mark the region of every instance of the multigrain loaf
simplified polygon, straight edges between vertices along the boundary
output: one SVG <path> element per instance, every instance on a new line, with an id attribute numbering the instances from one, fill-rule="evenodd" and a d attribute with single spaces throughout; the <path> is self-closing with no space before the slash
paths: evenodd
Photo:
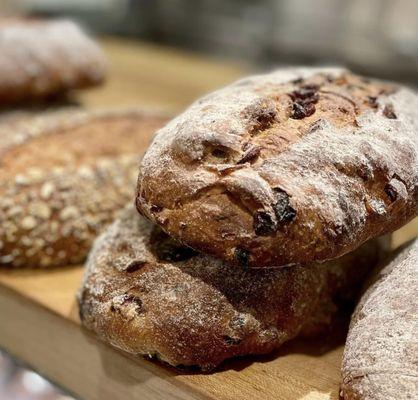
<path id="1" fill-rule="evenodd" d="M 142 214 L 162 227 L 166 232 L 194 249 L 214 255 L 231 264 L 255 267 L 277 266 L 333 259 L 353 250 L 369 239 L 400 227 L 418 213 L 418 96 L 406 88 L 357 76 L 343 69 L 312 69 L 292 68 L 245 79 L 201 99 L 159 131 L 142 161 L 139 176 L 136 205 Z"/>
<path id="2" fill-rule="evenodd" d="M 363 276 L 376 262 L 385 247 L 384 240 L 371 241 L 347 256 L 325 264 L 302 267 L 256 270 L 241 268 L 231 269 L 219 260 L 183 247 L 129 207 L 96 241 L 88 259 L 84 279 L 78 296 L 80 315 L 83 325 L 95 332 L 104 340 L 121 349 L 133 354 L 154 356 L 172 365 L 198 366 L 206 370 L 212 369 L 224 360 L 239 355 L 268 353 L 293 337 L 300 335 L 318 335 L 329 326 L 339 306 L 354 296 Z"/>
<path id="3" fill-rule="evenodd" d="M 76 25 L 70 21 L 62 20 L 47 21 L 23 19 L 1 19 L 0 24 L 0 105 L 45 98 L 58 95 L 68 90 L 100 84 L 104 80 L 106 69 L 104 56 L 96 44 Z"/>
<path id="4" fill-rule="evenodd" d="M 345 400 L 410 400 L 418 398 L 418 239 L 416 239 L 400 251 L 393 258 L 384 268 L 380 268 L 372 274 L 372 278 L 352 317 L 351 323 L 343 358 L 341 394 Z"/>
<path id="5" fill-rule="evenodd" d="M 129 201 L 134 201 L 134 191 L 139 160 L 138 151 L 146 146 L 153 132 L 164 124 L 168 118 L 161 114 L 136 110 L 121 110 L 117 111 L 60 111 L 8 121 L 0 126 L 0 265 L 15 267 L 49 267 L 80 262 L 85 258 L 93 240 L 103 226 L 111 221 L 117 211 Z"/>

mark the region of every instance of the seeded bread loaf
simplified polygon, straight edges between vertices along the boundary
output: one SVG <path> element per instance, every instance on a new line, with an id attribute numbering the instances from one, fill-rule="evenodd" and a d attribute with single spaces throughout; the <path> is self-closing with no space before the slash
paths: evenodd
<path id="1" fill-rule="evenodd" d="M 100 84 L 104 79 L 106 67 L 104 57 L 97 45 L 81 31 L 79 27 L 72 22 L 63 20 L 50 21 L 15 19 L 2 19 L 0 23 L 0 105 L 26 100 L 42 99 L 60 94 L 71 89 L 80 88 Z"/>
<path id="2" fill-rule="evenodd" d="M 97 239 L 88 260 L 83 283 L 78 298 L 82 323 L 112 345 L 133 354 L 155 356 L 171 365 L 198 366 L 206 370 L 212 369 L 224 360 L 238 355 L 267 353 L 299 334 L 308 335 L 318 334 L 328 327 L 341 301 L 352 298 L 363 274 L 373 266 L 384 248 L 384 242 L 375 240 L 341 259 L 321 265 L 302 267 L 258 270 L 239 268 L 231 269 L 219 260 L 183 247 L 138 214 L 130 207 Z"/>
<path id="3" fill-rule="evenodd" d="M 352 317 L 349 333 L 343 358 L 342 373 L 343 382 L 341 388 L 343 398 L 347 400 L 405 400 L 418 398 L 418 239 L 416 239 L 403 249 L 382 269 L 375 271 L 368 288 L 363 295 Z"/>
<path id="4" fill-rule="evenodd" d="M 46 116 L 22 118 L 0 125 L 0 264 L 13 267 L 49 267 L 81 262 L 85 258 L 93 240 L 103 226 L 112 220 L 116 212 L 129 201 L 134 201 L 134 190 L 139 159 L 137 150 L 145 147 L 154 131 L 166 122 L 166 117 L 137 110 L 90 112 L 79 111 L 50 113 Z"/>
<path id="5" fill-rule="evenodd" d="M 159 131 L 142 161 L 139 177 L 136 204 L 142 214 L 159 225 L 169 234 L 192 248 L 214 255 L 231 264 L 259 267 L 278 266 L 299 263 L 321 262 L 338 257 L 353 250 L 371 238 L 397 229 L 418 213 L 418 96 L 406 88 L 359 77 L 341 69 L 302 69 L 294 68 L 245 79 L 201 99 Z"/>

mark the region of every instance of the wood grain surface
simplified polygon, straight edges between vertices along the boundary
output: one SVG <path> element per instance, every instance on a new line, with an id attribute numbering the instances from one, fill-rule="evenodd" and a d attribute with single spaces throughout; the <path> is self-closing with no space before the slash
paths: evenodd
<path id="1" fill-rule="evenodd" d="M 344 331 L 338 332 L 316 341 L 295 341 L 286 345 L 274 354 L 263 357 L 249 357 L 230 361 L 212 375 L 175 370 L 158 363 L 124 354 L 102 343 L 80 327 L 75 297 L 82 275 L 82 266 L 47 271 L 0 271 L 0 347 L 22 360 L 78 397 L 87 400 L 151 399 L 260 399 L 293 400 L 338 399 L 341 358 L 344 340 Z M 225 84 L 248 72 L 248 68 L 230 65 L 169 49 L 160 48 L 149 45 L 106 39 L 103 43 L 110 60 L 110 77 L 106 86 L 81 95 L 82 102 L 91 107 L 100 107 L 141 105 L 179 111 L 200 95 Z M 394 234 L 394 245 L 399 244 L 418 234 L 418 219 Z"/>

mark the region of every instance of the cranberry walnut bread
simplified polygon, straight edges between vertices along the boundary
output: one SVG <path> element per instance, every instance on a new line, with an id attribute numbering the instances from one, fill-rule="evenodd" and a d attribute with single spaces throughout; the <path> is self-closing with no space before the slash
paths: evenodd
<path id="1" fill-rule="evenodd" d="M 15 19 L 2 19 L 0 23 L 0 104 L 3 105 L 20 101 L 42 99 L 60 94 L 71 89 L 80 88 L 100 84 L 104 79 L 106 68 L 104 57 L 97 45 L 81 31 L 79 27 L 70 21 L 60 20 L 50 21 Z"/>
<path id="2" fill-rule="evenodd" d="M 280 70 L 270 74 L 247 78 L 201 99 L 159 131 L 143 159 L 140 170 L 136 202 L 139 212 L 162 227 L 167 233 L 194 249 L 219 257 L 230 264 L 263 267 L 312 262 L 336 258 L 353 250 L 371 238 L 397 229 L 418 213 L 418 96 L 408 89 L 383 82 L 362 78 L 341 69 L 296 69 Z"/>
<path id="3" fill-rule="evenodd" d="M 376 271 L 369 287 L 362 297 L 353 315 L 343 358 L 342 375 L 343 380 L 341 388 L 343 398 L 347 400 L 405 400 L 418 398 L 418 259 L 418 239 L 415 240 L 399 252 L 383 269 Z"/>
<path id="4" fill-rule="evenodd" d="M 340 259 L 321 265 L 317 264 L 303 267 L 257 270 L 238 268 L 232 269 L 219 260 L 183 247 L 129 207 L 96 241 L 88 260 L 83 283 L 78 296 L 82 324 L 113 345 L 132 354 L 155 356 L 171 365 L 198 366 L 206 370 L 212 369 L 224 360 L 237 355 L 268 353 L 295 336 L 320 334 L 329 325 L 337 310 L 337 305 L 352 298 L 365 273 L 373 266 L 386 245 L 384 240 L 371 241 L 356 251 Z"/>
<path id="5" fill-rule="evenodd" d="M 112 221 L 117 211 L 133 198 L 139 160 L 138 151 L 146 147 L 153 132 L 166 123 L 167 118 L 160 114 L 135 110 L 91 111 L 55 112 L 10 121 L 0 125 L 0 265 L 15 267 L 50 267 L 80 262 L 84 260 L 95 237 L 104 225 Z"/>

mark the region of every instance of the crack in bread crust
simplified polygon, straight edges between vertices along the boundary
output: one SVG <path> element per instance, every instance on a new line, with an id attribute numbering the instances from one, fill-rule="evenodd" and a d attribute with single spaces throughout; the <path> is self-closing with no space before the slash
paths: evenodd
<path id="1" fill-rule="evenodd" d="M 249 267 L 267 267 L 332 259 L 351 251 L 370 238 L 395 230 L 418 214 L 418 96 L 409 90 L 386 83 L 359 77 L 340 69 L 289 69 L 246 79 L 204 97 L 158 132 L 141 163 L 136 200 L 137 208 L 143 215 L 159 224 L 166 232 L 195 249 L 207 252 L 232 264 L 240 264 L 235 257 L 237 247 L 249 253 Z M 277 213 L 277 193 L 286 193 L 286 224 Z M 219 186 L 233 194 L 234 202 L 210 188 Z M 225 215 L 221 221 L 216 217 L 220 214 Z"/>

